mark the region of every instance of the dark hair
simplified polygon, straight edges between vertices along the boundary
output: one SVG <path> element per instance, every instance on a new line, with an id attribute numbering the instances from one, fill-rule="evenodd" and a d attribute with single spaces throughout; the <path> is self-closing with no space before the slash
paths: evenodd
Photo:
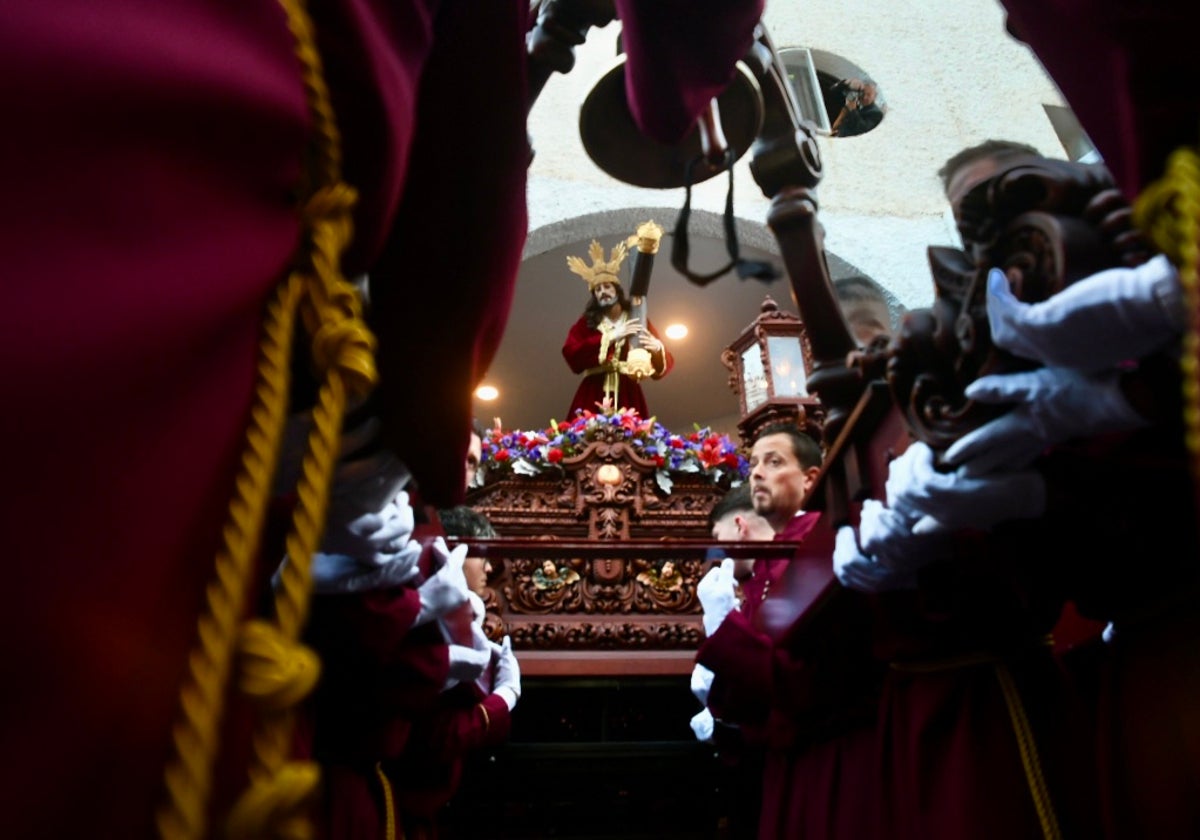
<path id="1" fill-rule="evenodd" d="M 881 286 L 870 278 L 860 275 L 853 275 L 833 280 L 834 292 L 841 303 L 871 301 L 877 301 L 888 304 L 887 295 Z"/>
<path id="2" fill-rule="evenodd" d="M 942 182 L 944 192 L 949 189 L 950 182 L 957 171 L 978 160 L 991 159 L 998 161 L 1031 156 L 1042 157 L 1036 148 L 1027 144 L 1013 141 L 990 139 L 979 144 L 963 149 L 948 159 L 937 173 Z"/>
<path id="3" fill-rule="evenodd" d="M 727 492 L 714 506 L 709 513 L 709 524 L 710 530 L 718 522 L 730 515 L 741 512 L 753 512 L 754 508 L 750 484 L 744 483 Z"/>
<path id="4" fill-rule="evenodd" d="M 478 419 L 473 417 L 471 421 L 471 430 L 473 434 L 480 438 L 481 441 L 486 437 L 484 428 Z"/>
<path id="5" fill-rule="evenodd" d="M 489 519 L 481 513 L 466 505 L 462 505 L 439 511 L 439 518 L 444 532 L 447 536 L 464 537 L 477 537 L 490 538 L 498 536 Z"/>
<path id="6" fill-rule="evenodd" d="M 815 439 L 794 423 L 786 422 L 767 424 L 756 434 L 755 441 L 770 435 L 785 434 L 791 438 L 793 452 L 798 462 L 802 468 L 821 467 L 823 460 L 823 455 L 820 445 Z"/>
<path id="7" fill-rule="evenodd" d="M 596 299 L 593 292 L 589 289 L 589 299 L 584 311 L 586 322 L 589 328 L 595 329 L 606 315 L 609 307 L 601 306 Z M 623 310 L 628 312 L 630 308 L 629 301 L 623 286 L 618 280 L 608 281 L 613 283 L 617 291 L 618 300 Z"/>

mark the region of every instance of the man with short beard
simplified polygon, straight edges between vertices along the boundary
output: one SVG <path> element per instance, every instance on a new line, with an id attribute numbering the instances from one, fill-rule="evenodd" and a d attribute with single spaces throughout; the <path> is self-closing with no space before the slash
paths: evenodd
<path id="1" fill-rule="evenodd" d="M 753 576 L 742 584 L 743 602 L 734 610 L 732 595 L 713 592 L 716 569 L 697 588 L 703 600 L 730 605 L 723 616 L 706 607 L 704 621 L 710 635 L 698 651 L 697 662 L 714 673 L 706 702 L 716 719 L 763 739 L 762 795 L 758 837 L 817 837 L 868 840 L 878 835 L 875 813 L 878 762 L 874 753 L 878 671 L 870 650 L 870 616 L 863 596 L 843 592 L 835 609 L 824 610 L 814 625 L 802 614 L 785 629 L 774 627 L 781 615 L 795 614 L 794 596 L 805 597 L 803 575 L 791 574 L 815 558 L 832 556 L 831 536 L 819 512 L 802 510 L 820 472 L 823 454 L 818 443 L 794 424 L 772 424 L 760 431 L 751 449 L 749 483 L 755 513 L 772 525 L 776 541 L 805 542 L 794 554 L 756 560 Z"/>
<path id="2" fill-rule="evenodd" d="M 661 379 L 673 368 L 673 357 L 665 348 L 652 324 L 630 316 L 630 305 L 617 274 L 626 252 L 624 241 L 613 248 L 609 261 L 604 260 L 602 247 L 594 239 L 590 249 L 591 267 L 576 257 L 568 257 L 568 266 L 588 283 L 590 296 L 584 313 L 571 328 L 562 348 L 562 354 L 573 372 L 584 375 L 568 411 L 567 420 L 573 419 L 579 409 L 595 411 L 600 404 L 635 409 L 643 419 L 650 416 L 637 376 L 630 375 L 629 356 L 634 337 L 642 349 L 648 351 L 652 370 L 647 374 L 654 379 Z"/>

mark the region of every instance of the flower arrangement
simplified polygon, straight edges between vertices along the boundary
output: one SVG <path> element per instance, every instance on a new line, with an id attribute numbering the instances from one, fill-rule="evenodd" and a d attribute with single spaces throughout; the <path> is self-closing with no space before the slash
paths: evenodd
<path id="1" fill-rule="evenodd" d="M 635 410 L 623 408 L 599 412 L 579 411 L 573 421 L 564 422 L 551 421 L 549 427 L 540 431 L 504 431 L 497 418 L 495 426 L 486 432 L 482 441 L 482 464 L 490 475 L 510 473 L 534 476 L 561 469 L 562 460 L 581 453 L 594 440 L 626 439 L 639 455 L 657 464 L 656 480 L 660 489 L 669 494 L 672 488 L 671 473 L 701 473 L 719 485 L 734 486 L 744 481 L 749 472 L 747 460 L 736 444 L 726 435 L 714 433 L 710 428 L 696 425 L 693 432 L 685 435 L 674 434 L 653 418 L 642 419 Z"/>

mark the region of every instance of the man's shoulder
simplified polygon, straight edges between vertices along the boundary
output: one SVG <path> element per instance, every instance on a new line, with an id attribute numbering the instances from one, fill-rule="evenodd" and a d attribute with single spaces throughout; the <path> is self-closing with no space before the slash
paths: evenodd
<path id="1" fill-rule="evenodd" d="M 820 511 L 800 511 L 790 519 L 784 529 L 776 534 L 775 539 L 782 541 L 794 541 L 801 540 L 809 534 L 819 521 L 821 515 Z"/>

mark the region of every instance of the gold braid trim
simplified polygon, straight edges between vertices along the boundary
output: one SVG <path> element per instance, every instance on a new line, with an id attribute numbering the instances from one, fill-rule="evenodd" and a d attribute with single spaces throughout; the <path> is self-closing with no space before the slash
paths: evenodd
<path id="1" fill-rule="evenodd" d="M 1164 175 L 1160 180 L 1148 186 L 1134 204 L 1134 221 L 1178 269 L 1190 318 L 1188 329 L 1184 337 L 1181 365 L 1184 406 L 1185 441 L 1192 458 L 1193 475 L 1200 480 L 1200 157 L 1194 149 L 1182 146 L 1169 157 Z"/>
<path id="2" fill-rule="evenodd" d="M 383 769 L 381 763 L 377 762 L 374 769 L 381 786 L 384 800 L 385 814 L 385 840 L 396 840 L 397 836 L 396 827 L 396 814 L 393 793 L 391 783 Z"/>
<path id="3" fill-rule="evenodd" d="M 341 146 L 309 17 L 301 0 L 280 0 L 296 43 L 314 130 L 314 154 L 308 176 L 312 191 L 302 210 L 304 235 L 294 271 L 281 283 L 264 316 L 264 337 L 246 446 L 205 607 L 181 696 L 181 719 L 175 728 L 175 753 L 166 770 L 168 801 L 157 814 L 161 838 L 204 838 L 225 695 L 235 648 L 243 665 L 238 687 L 257 701 L 261 716 L 254 737 L 250 784 L 232 810 L 226 828 L 231 837 L 313 837 L 306 811 L 319 783 L 319 770 L 313 763 L 289 761 L 295 706 L 313 689 L 320 669 L 316 656 L 297 642 L 306 620 L 311 586 L 311 561 L 322 534 L 341 427 L 348 403 L 364 398 L 376 381 L 373 338 L 363 321 L 358 295 L 340 274 L 339 257 L 352 235 L 351 211 L 357 195 L 341 178 Z M 313 362 L 322 380 L 297 492 L 298 501 L 287 543 L 288 558 L 274 601 L 275 623 L 254 619 L 239 627 L 265 516 L 287 411 L 291 345 L 298 313 L 312 339 Z"/>
<path id="4" fill-rule="evenodd" d="M 1006 665 L 998 662 L 995 667 L 996 674 L 1001 686 L 1015 734 L 1022 763 L 1044 837 L 1048 840 L 1061 840 L 1062 835 L 1052 801 L 1042 771 L 1035 738 L 1028 721 L 1020 694 Z"/>
<path id="5" fill-rule="evenodd" d="M 260 541 L 272 476 L 275 470 L 286 414 L 294 315 L 301 285 L 294 275 L 279 287 L 265 314 L 256 389 L 245 449 L 236 483 L 236 491 L 223 532 L 223 547 L 217 552 L 215 575 L 207 588 L 205 609 L 199 620 L 198 639 L 189 657 L 189 669 L 180 697 L 181 716 L 173 731 L 174 753 L 164 773 L 168 799 L 157 815 L 158 833 L 164 840 L 205 837 L 207 810 L 225 696 L 240 618 L 243 614 L 255 552 Z"/>

